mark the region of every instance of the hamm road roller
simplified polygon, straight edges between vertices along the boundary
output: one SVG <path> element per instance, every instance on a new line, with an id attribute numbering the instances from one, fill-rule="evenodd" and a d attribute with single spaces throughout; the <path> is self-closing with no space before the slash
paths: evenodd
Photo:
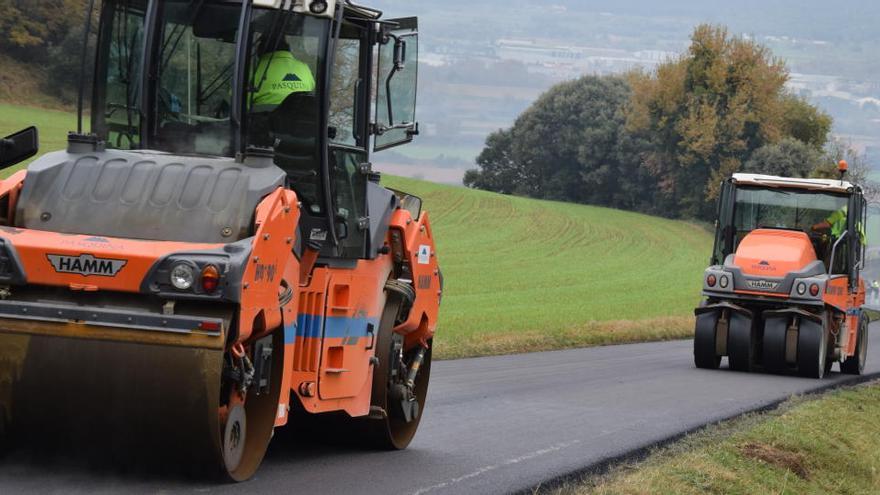
<path id="1" fill-rule="evenodd" d="M 860 273 L 865 257 L 866 202 L 860 187 L 843 180 L 847 163 L 840 162 L 841 180 L 789 178 L 748 174 L 735 174 L 723 184 L 718 202 L 715 243 L 710 267 L 706 269 L 703 279 L 703 303 L 697 308 L 694 347 L 695 365 L 700 368 L 718 368 L 723 356 L 727 356 L 730 369 L 741 371 L 762 370 L 778 373 L 794 372 L 804 377 L 821 378 L 838 362 L 842 373 L 860 374 L 864 371 L 868 340 L 868 317 L 861 309 L 865 299 L 865 289 Z"/>
<path id="2" fill-rule="evenodd" d="M 411 142 L 419 130 L 415 120 L 418 32 L 416 18 L 383 20 L 381 12 L 346 0 L 107 0 L 91 3 L 87 17 L 78 130 L 70 134 L 66 150 L 45 154 L 0 184 L 0 447 L 45 442 L 75 450 L 95 447 L 112 456 L 147 461 L 157 458 L 246 480 L 258 469 L 275 428 L 286 424 L 292 414 L 335 416 L 358 440 L 379 448 L 403 449 L 411 442 L 424 410 L 442 286 L 431 225 L 419 198 L 382 187 L 368 154 Z M 5 168 L 37 154 L 37 130 L 27 129 L 0 142 Z"/>

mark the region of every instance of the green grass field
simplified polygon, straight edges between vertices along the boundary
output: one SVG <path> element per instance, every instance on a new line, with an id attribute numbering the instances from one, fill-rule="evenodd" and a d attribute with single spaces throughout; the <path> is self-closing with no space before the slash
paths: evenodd
<path id="1" fill-rule="evenodd" d="M 7 104 L 0 104 L 0 136 L 5 136 L 22 129 L 34 125 L 38 127 L 40 134 L 40 153 L 59 150 L 66 148 L 67 132 L 76 129 L 76 118 L 74 114 L 68 112 L 38 108 L 30 108 Z M 26 166 L 27 162 L 1 172 L 0 173 L 4 178 L 13 172 Z"/>
<path id="2" fill-rule="evenodd" d="M 687 495 L 722 494 L 731 495 L 768 494 L 790 495 L 801 494 L 880 494 L 880 423 L 876 420 L 880 412 L 880 384 L 875 384 L 834 392 L 815 400 L 795 399 L 774 412 L 752 415 L 716 426 L 657 452 L 642 464 L 620 466 L 608 476 L 554 490 L 555 495 L 617 494 L 648 495 L 682 494 Z"/>
<path id="3" fill-rule="evenodd" d="M 394 177 L 384 177 L 385 184 L 421 196 L 431 216 L 446 285 L 436 343 L 437 356 L 443 358 L 544 350 L 569 347 L 688 337 L 692 331 L 691 311 L 698 302 L 701 274 L 710 253 L 711 237 L 701 226 L 626 212 L 579 205 L 532 200 Z M 13 131 L 34 123 L 40 127 L 44 152 L 64 148 L 66 132 L 75 126 L 75 119 L 67 113 L 0 105 L 0 133 Z"/>
<path id="4" fill-rule="evenodd" d="M 700 226 L 627 212 L 580 205 L 533 200 L 388 176 L 385 184 L 421 196 L 431 216 L 446 286 L 437 345 L 442 356 L 455 356 L 535 350 L 687 336 L 692 332 L 691 312 L 698 301 L 701 277 L 711 249 L 710 235 Z"/>

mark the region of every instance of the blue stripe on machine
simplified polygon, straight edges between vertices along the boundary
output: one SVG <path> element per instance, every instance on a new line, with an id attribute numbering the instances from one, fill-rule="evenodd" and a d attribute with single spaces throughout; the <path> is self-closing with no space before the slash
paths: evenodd
<path id="1" fill-rule="evenodd" d="M 285 325 L 284 330 L 284 341 L 285 345 L 289 345 L 294 343 L 298 326 L 297 321 L 289 325 Z"/>
<path id="2" fill-rule="evenodd" d="M 325 318 L 315 315 L 309 315 L 299 314 L 295 331 L 295 336 L 299 338 L 320 338 L 322 335 L 322 325 L 324 328 L 324 338 L 364 337 L 368 335 L 367 330 L 368 324 L 373 324 L 374 328 L 378 328 L 378 318 L 371 318 L 329 317 Z"/>
<path id="3" fill-rule="evenodd" d="M 296 337 L 303 338 L 316 338 L 320 337 L 323 324 L 323 316 L 304 314 L 299 314 L 297 320 Z"/>

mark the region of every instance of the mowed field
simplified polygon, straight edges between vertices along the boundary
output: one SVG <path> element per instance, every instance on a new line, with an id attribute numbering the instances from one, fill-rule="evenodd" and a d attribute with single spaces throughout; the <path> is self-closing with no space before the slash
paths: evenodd
<path id="1" fill-rule="evenodd" d="M 703 226 L 603 208 L 526 199 L 396 177 L 385 176 L 384 184 L 422 197 L 431 216 L 446 287 L 435 345 L 438 358 L 447 358 L 556 349 L 560 348 L 688 337 L 692 331 L 692 311 L 699 299 L 701 275 L 711 248 L 711 236 Z M 69 113 L 0 104 L 0 134 L 4 135 L 29 125 L 40 127 L 43 153 L 64 148 L 67 132 L 75 126 L 75 118 Z"/>
<path id="2" fill-rule="evenodd" d="M 40 153 L 65 149 L 68 131 L 76 130 L 76 118 L 75 113 L 56 110 L 49 110 L 38 108 L 32 108 L 0 103 L 0 137 L 8 135 L 33 125 L 38 127 L 40 134 Z M 5 177 L 26 165 L 26 163 L 0 172 L 0 176 Z"/>

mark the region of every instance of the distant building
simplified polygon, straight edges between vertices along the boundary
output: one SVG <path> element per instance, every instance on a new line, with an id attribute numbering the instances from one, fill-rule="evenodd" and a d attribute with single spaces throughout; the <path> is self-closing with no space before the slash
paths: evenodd
<path id="1" fill-rule="evenodd" d="M 589 72 L 603 74 L 618 73 L 641 67 L 652 67 L 675 56 L 672 52 L 656 50 L 644 50 L 633 52 L 621 49 L 560 44 L 551 40 L 500 39 L 495 44 L 497 59 L 519 62 L 534 67 L 533 71 L 562 77 L 570 77 Z"/>

